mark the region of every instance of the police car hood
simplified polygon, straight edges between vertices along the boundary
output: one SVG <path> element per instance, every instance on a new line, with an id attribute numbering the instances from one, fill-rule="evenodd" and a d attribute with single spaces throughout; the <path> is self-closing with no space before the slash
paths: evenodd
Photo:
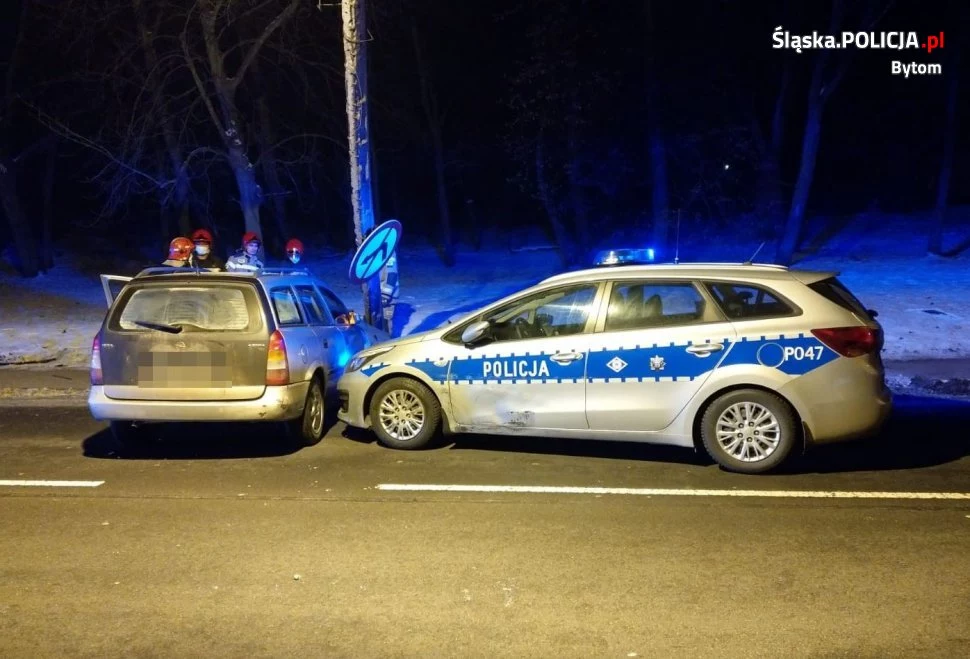
<path id="1" fill-rule="evenodd" d="M 404 336 L 377 344 L 375 346 L 383 346 L 387 345 L 400 346 L 412 344 L 438 337 L 447 330 L 443 328 L 439 328 L 430 330 Z"/>

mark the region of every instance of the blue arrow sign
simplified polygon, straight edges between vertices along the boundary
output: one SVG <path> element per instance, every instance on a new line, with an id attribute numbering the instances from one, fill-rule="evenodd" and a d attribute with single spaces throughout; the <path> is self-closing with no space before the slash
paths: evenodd
<path id="1" fill-rule="evenodd" d="M 376 227 L 373 231 L 362 243 L 355 254 L 350 265 L 349 276 L 354 283 L 364 282 L 380 272 L 383 267 L 394 254 L 401 235 L 402 229 L 400 222 L 396 220 L 389 220 Z"/>

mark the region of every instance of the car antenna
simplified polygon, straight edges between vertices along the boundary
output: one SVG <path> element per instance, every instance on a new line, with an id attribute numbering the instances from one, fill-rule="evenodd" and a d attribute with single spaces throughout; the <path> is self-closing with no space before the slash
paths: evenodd
<path id="1" fill-rule="evenodd" d="M 754 259 L 764 246 L 766 243 L 766 241 L 762 241 L 762 242 L 751 257 L 750 259 L 744 262 L 744 265 L 753 265 Z"/>
<path id="2" fill-rule="evenodd" d="M 681 213 L 681 209 L 678 209 L 677 213 L 676 230 L 675 254 L 674 263 L 675 265 L 679 264 L 679 253 L 680 231 Z"/>

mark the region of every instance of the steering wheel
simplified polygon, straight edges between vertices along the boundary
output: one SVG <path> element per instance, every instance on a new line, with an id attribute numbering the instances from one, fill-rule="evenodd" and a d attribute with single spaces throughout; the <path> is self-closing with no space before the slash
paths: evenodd
<path id="1" fill-rule="evenodd" d="M 515 318 L 513 325 L 516 337 L 519 339 L 530 338 L 531 334 L 531 329 L 527 320 L 523 317 Z"/>

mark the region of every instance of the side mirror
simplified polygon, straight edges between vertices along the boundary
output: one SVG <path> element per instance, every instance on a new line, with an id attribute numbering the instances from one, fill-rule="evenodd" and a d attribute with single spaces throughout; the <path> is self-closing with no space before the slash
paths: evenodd
<path id="1" fill-rule="evenodd" d="M 462 342 L 466 345 L 471 345 L 482 339 L 486 334 L 490 327 L 490 324 L 486 321 L 479 321 L 470 325 L 463 330 L 461 337 Z"/>
<path id="2" fill-rule="evenodd" d="M 875 318 L 879 315 L 877 311 L 873 309 L 867 309 L 868 314 L 873 318 Z"/>
<path id="3" fill-rule="evenodd" d="M 335 317 L 335 321 L 336 325 L 341 326 L 348 326 L 356 324 L 358 320 L 358 316 L 353 310 L 349 310 L 346 314 L 341 314 Z"/>

